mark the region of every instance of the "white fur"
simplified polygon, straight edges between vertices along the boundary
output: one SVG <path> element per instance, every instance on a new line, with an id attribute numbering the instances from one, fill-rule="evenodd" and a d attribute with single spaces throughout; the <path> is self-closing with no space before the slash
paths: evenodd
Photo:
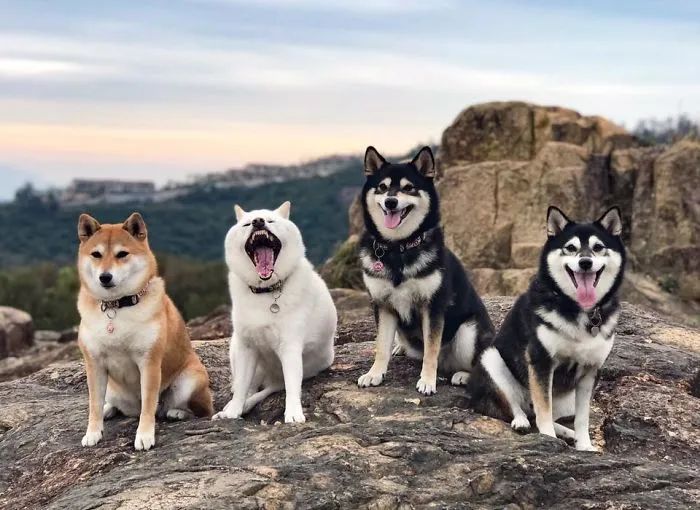
<path id="1" fill-rule="evenodd" d="M 337 320 L 336 310 L 326 285 L 304 255 L 305 251 L 299 229 L 279 210 L 261 210 L 246 212 L 237 210 L 238 222 L 230 230 L 225 240 L 226 258 L 229 269 L 228 280 L 232 303 L 232 320 L 234 332 L 230 345 L 233 397 L 223 410 L 215 415 L 214 419 L 239 418 L 267 395 L 286 388 L 285 422 L 304 422 L 305 418 L 301 403 L 301 380 L 314 376 L 331 365 L 334 355 L 333 344 Z M 281 240 L 282 247 L 275 264 L 275 276 L 265 283 L 260 280 L 252 262 L 245 252 L 244 245 L 253 227 L 245 225 L 258 217 L 265 218 L 267 227 Z M 273 285 L 281 280 L 284 284 L 278 299 L 279 313 L 269 311 L 277 293 L 253 294 L 248 286 Z"/>
<path id="2" fill-rule="evenodd" d="M 391 306 L 405 322 L 409 322 L 412 310 L 420 303 L 427 303 L 439 288 L 442 282 L 442 275 L 440 271 L 436 271 L 422 278 L 412 278 L 404 281 L 396 287 L 387 279 L 374 277 L 363 273 L 363 280 L 374 302 L 385 302 Z"/>

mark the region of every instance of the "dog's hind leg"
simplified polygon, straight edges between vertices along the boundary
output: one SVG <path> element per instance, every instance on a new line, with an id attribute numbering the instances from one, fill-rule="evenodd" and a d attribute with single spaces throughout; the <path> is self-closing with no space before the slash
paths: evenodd
<path id="1" fill-rule="evenodd" d="M 246 414 L 252 410 L 257 404 L 261 402 L 269 396 L 273 394 L 282 390 L 284 386 L 280 385 L 273 384 L 265 387 L 261 390 L 251 395 L 246 399 L 243 410 L 243 414 Z"/>
<path id="2" fill-rule="evenodd" d="M 108 382 L 105 397 L 105 402 L 103 409 L 105 419 L 110 419 L 116 416 L 118 412 L 130 417 L 138 417 L 140 414 L 140 396 L 131 394 L 123 388 L 119 386 L 110 379 Z"/>
<path id="3" fill-rule="evenodd" d="M 198 417 L 209 416 L 213 415 L 213 406 L 207 373 L 200 361 L 194 355 L 182 371 L 177 375 L 169 387 L 163 406 L 166 417 L 170 420 L 183 420 L 191 413 Z"/>
<path id="4" fill-rule="evenodd" d="M 485 350 L 481 357 L 480 362 L 484 370 L 492 380 L 494 385 L 500 396 L 509 406 L 513 418 L 511 422 L 511 427 L 517 431 L 524 431 L 530 429 L 530 423 L 523 408 L 527 402 L 525 390 L 512 374 L 506 365 L 497 349 L 494 346 Z"/>
<path id="5" fill-rule="evenodd" d="M 477 327 L 475 322 L 461 324 L 458 329 L 453 340 L 441 357 L 440 363 L 442 371 L 449 373 L 454 372 L 451 378 L 451 385 L 465 385 L 469 382 L 470 372 L 473 365 L 477 336 Z"/>

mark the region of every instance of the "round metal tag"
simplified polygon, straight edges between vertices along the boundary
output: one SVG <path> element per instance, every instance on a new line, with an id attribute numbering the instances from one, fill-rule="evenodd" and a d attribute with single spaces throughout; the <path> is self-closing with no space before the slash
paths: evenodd
<path id="1" fill-rule="evenodd" d="M 593 326 L 591 329 L 591 335 L 595 337 L 596 336 L 599 334 L 600 330 L 598 326 Z"/>
<path id="2" fill-rule="evenodd" d="M 270 305 L 270 311 L 273 313 L 278 313 L 280 309 L 279 305 L 276 303 L 274 303 Z"/>

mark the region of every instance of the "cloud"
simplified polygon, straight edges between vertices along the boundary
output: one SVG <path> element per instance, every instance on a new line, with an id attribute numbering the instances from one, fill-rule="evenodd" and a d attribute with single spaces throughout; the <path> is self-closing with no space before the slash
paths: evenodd
<path id="1" fill-rule="evenodd" d="M 286 9 L 320 11 L 343 11 L 371 13 L 381 13 L 392 12 L 403 13 L 417 11 L 430 11 L 446 9 L 454 6 L 456 1 L 450 0 L 322 0 L 258 0 L 253 2 L 245 0 L 188 0 L 194 3 L 225 4 L 252 7 L 269 7 L 279 9 Z"/>

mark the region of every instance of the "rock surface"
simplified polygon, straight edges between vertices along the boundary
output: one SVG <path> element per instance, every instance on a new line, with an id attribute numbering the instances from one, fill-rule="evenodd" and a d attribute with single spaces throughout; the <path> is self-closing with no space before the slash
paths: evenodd
<path id="1" fill-rule="evenodd" d="M 276 425 L 283 416 L 283 394 L 268 399 L 243 420 L 214 422 L 202 420 L 158 424 L 156 449 L 142 454 L 132 451 L 137 421 L 121 417 L 107 423 L 103 441 L 91 450 L 79 446 L 86 422 L 87 390 L 81 362 L 60 362 L 21 380 L 0 384 L 0 508 L 106 508 L 421 508 L 651 508 L 682 509 L 696 506 L 700 497 L 700 399 L 691 394 L 700 358 L 698 332 L 667 321 L 647 310 L 625 304 L 615 347 L 603 371 L 594 402 L 592 424 L 596 443 L 604 449 L 601 454 L 579 453 L 562 442 L 535 434 L 517 435 L 504 423 L 465 410 L 466 393 L 442 380 L 436 396 L 424 398 L 413 389 L 421 367 L 402 356 L 393 359 L 384 386 L 360 391 L 354 382 L 371 364 L 374 327 L 364 294 L 338 289 L 334 294 L 341 316 L 336 359 L 332 369 L 304 384 L 303 401 L 308 422 L 302 425 Z M 210 372 L 218 409 L 230 397 L 227 340 L 197 342 L 196 348 Z M 513 301 L 508 298 L 492 298 L 486 303 L 496 323 L 500 323 Z"/>
<path id="2" fill-rule="evenodd" d="M 623 236 L 629 251 L 629 275 L 623 294 L 626 299 L 649 306 L 692 324 L 700 324 L 700 141 L 682 141 L 671 147 L 641 147 L 633 136 L 601 117 L 585 117 L 572 110 L 514 102 L 475 105 L 464 110 L 444 132 L 438 156 L 439 172 L 437 187 L 441 200 L 443 224 L 448 244 L 472 272 L 478 291 L 486 295 L 517 295 L 526 289 L 538 263 L 538 255 L 545 238 L 545 215 L 549 205 L 559 205 L 573 219 L 596 219 L 610 205 L 620 205 L 625 226 Z M 334 257 L 323 269 L 330 274 L 354 274 L 356 262 L 346 256 L 351 238 L 343 247 L 343 256 Z M 357 234 L 364 228 L 360 204 L 358 199 L 349 207 L 350 234 Z M 360 287 L 355 280 L 334 278 L 333 284 Z"/>
<path id="3" fill-rule="evenodd" d="M 12 307 L 0 306 L 0 359 L 19 353 L 33 344 L 34 328 L 31 316 L 27 313 Z"/>

